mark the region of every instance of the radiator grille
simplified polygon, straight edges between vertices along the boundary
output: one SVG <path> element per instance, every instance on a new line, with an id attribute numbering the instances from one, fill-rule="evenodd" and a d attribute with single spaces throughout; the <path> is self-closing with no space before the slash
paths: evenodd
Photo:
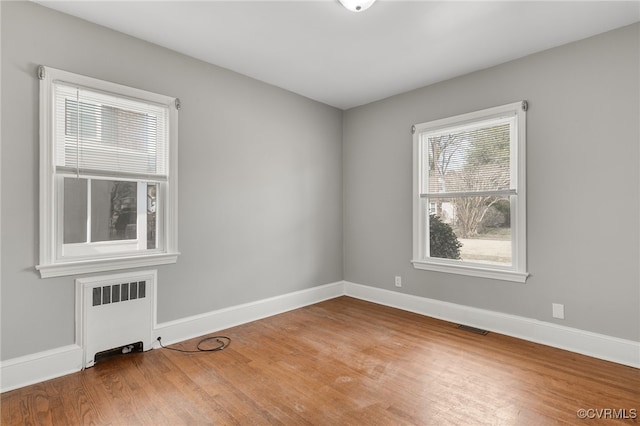
<path id="1" fill-rule="evenodd" d="M 146 281 L 133 281 L 135 282 L 108 285 L 96 287 L 93 288 L 92 301 L 92 306 L 97 306 L 128 301 L 146 297 Z"/>
<path id="2" fill-rule="evenodd" d="M 90 367 L 101 358 L 98 354 L 116 352 L 126 346 L 140 342 L 143 351 L 151 348 L 154 317 L 154 299 L 157 271 L 153 270 L 77 279 L 76 341 L 83 349 L 83 368 Z"/>

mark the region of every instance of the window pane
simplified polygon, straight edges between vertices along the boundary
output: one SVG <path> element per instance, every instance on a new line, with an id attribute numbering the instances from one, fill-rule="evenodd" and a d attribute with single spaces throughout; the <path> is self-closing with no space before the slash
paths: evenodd
<path id="1" fill-rule="evenodd" d="M 64 178 L 64 209 L 63 232 L 63 244 L 80 243 L 85 243 L 87 240 L 87 180 L 78 178 Z"/>
<path id="2" fill-rule="evenodd" d="M 423 149 L 426 158 L 422 158 L 424 170 L 429 170 L 427 180 L 423 185 L 425 191 L 431 193 L 483 191 L 510 189 L 510 136 L 511 128 L 510 123 L 503 123 L 486 126 L 470 130 L 452 131 L 451 133 L 427 135 L 421 142 L 426 145 Z"/>
<path id="3" fill-rule="evenodd" d="M 158 185 L 156 184 L 147 184 L 147 249 L 153 249 L 157 248 L 157 222 L 156 218 Z"/>
<path id="4" fill-rule="evenodd" d="M 429 207 L 430 257 L 458 259 L 467 261 L 506 266 L 512 266 L 512 247 L 509 197 L 484 196 L 486 197 L 460 197 L 444 199 L 429 199 Z"/>
<path id="5" fill-rule="evenodd" d="M 137 182 L 97 180 L 93 179 L 91 183 L 91 242 L 137 239 Z"/>

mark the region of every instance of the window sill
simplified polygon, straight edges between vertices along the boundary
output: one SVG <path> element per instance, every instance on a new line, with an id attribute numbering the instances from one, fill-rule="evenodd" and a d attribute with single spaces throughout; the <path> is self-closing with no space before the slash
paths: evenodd
<path id="1" fill-rule="evenodd" d="M 145 267 L 176 263 L 179 253 L 164 253 L 142 256 L 135 256 L 119 258 L 97 259 L 51 264 L 42 264 L 35 267 L 40 273 L 41 278 L 45 278 L 65 276 L 125 269 L 132 268 Z"/>
<path id="2" fill-rule="evenodd" d="M 418 260 L 413 260 L 412 263 L 415 269 L 425 270 L 463 275 L 482 278 L 486 278 L 520 283 L 524 284 L 529 274 L 526 272 L 519 272 L 508 270 L 486 267 L 478 267 L 467 265 L 456 265 L 430 262 Z"/>

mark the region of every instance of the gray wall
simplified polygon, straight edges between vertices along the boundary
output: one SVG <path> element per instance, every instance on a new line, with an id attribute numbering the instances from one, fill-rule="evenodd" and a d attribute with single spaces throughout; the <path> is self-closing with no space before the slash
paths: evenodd
<path id="1" fill-rule="evenodd" d="M 42 64 L 178 97 L 184 102 L 180 114 L 179 207 L 180 257 L 178 264 L 159 267 L 158 321 L 164 322 L 344 279 L 358 283 L 393 290 L 393 275 L 403 275 L 403 292 L 470 306 L 534 318 L 627 339 L 640 340 L 639 247 L 639 142 L 640 138 L 639 25 L 632 26 L 358 108 L 343 112 L 276 88 L 31 3 L 1 2 L 2 156 L 1 360 L 71 344 L 74 340 L 74 277 L 40 279 L 34 270 L 38 251 L 38 84 L 34 69 Z M 411 124 L 520 100 L 528 99 L 528 185 L 529 279 L 525 285 L 415 270 L 411 267 Z M 551 319 L 551 302 L 565 303 L 566 321 Z"/>
<path id="2" fill-rule="evenodd" d="M 158 268 L 158 321 L 163 322 L 341 280 L 343 272 L 342 235 L 342 115 L 341 111 L 240 75 L 28 2 L 1 2 L 2 59 L 2 188 L 1 359 L 8 359 L 74 343 L 74 277 L 40 279 L 34 268 L 38 261 L 38 82 L 35 68 L 41 64 L 181 98 L 179 127 L 179 247 L 182 254 L 177 264 Z"/>
<path id="3" fill-rule="evenodd" d="M 449 302 L 538 319 L 594 332 L 640 341 L 639 212 L 639 171 L 640 109 L 639 28 L 637 24 L 495 67 L 347 111 L 344 117 L 343 143 L 345 280 L 392 290 L 394 274 L 403 276 L 403 292 Z M 527 116 L 528 268 L 531 275 L 525 285 L 412 269 L 411 125 L 431 120 L 517 101 L 529 100 L 530 109 Z M 565 320 L 554 320 L 551 314 L 551 302 L 565 304 Z"/>

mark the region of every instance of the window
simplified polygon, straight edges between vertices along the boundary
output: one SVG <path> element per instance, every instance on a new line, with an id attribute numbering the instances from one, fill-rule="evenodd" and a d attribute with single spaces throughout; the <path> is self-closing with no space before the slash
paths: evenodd
<path id="1" fill-rule="evenodd" d="M 42 277 L 57 276 L 170 263 L 177 261 L 177 116 L 176 99 L 47 67 L 40 67 L 40 214 L 40 264 L 36 266 Z"/>
<path id="2" fill-rule="evenodd" d="M 413 262 L 414 268 L 520 282 L 527 279 L 526 264 L 525 129 L 527 102 L 520 102 L 453 117 L 414 125 L 414 238 Z"/>

